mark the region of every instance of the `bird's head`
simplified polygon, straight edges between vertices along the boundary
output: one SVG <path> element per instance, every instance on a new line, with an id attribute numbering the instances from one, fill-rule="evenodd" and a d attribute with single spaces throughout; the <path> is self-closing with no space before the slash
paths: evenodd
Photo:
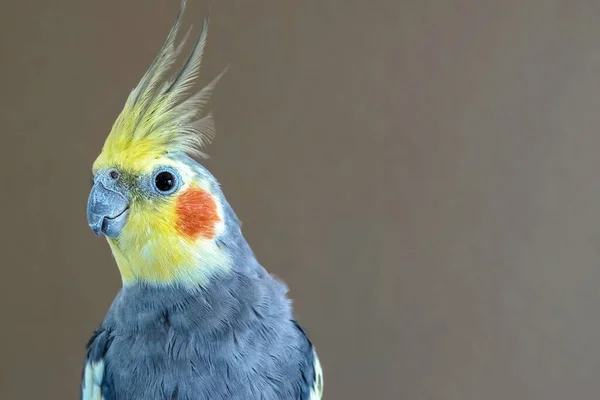
<path id="1" fill-rule="evenodd" d="M 198 73 L 206 40 L 208 18 L 188 58 L 170 79 L 162 80 L 182 49 L 182 44 L 175 46 L 175 40 L 185 4 L 183 0 L 180 12 L 162 48 L 137 86 L 130 94 L 122 111 L 115 122 L 99 156 L 93 164 L 94 183 L 88 201 L 87 213 L 89 225 L 94 232 L 106 236 L 120 270 L 125 285 L 141 282 L 158 284 L 185 283 L 203 283 L 213 272 L 229 268 L 228 255 L 219 247 L 218 238 L 226 233 L 225 201 L 214 177 L 189 156 L 200 155 L 202 146 L 214 136 L 214 125 L 210 115 L 199 117 L 199 113 L 221 75 L 200 91 L 190 96 L 185 95 Z"/>

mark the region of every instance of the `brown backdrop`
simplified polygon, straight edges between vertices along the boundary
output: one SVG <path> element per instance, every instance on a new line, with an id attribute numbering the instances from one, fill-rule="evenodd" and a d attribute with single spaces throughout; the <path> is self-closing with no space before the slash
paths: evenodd
<path id="1" fill-rule="evenodd" d="M 316 343 L 325 369 L 325 399 L 594 399 L 600 397 L 600 291 L 600 158 L 600 3 L 596 1 L 494 0 L 362 0 L 258 1 L 212 1 L 212 22 L 201 82 L 206 83 L 227 65 L 231 65 L 211 104 L 218 126 L 218 139 L 207 150 L 212 158 L 207 162 L 244 223 L 245 234 L 263 265 L 289 283 L 297 315 Z M 121 282 L 108 248 L 86 225 L 85 212 L 91 166 L 118 111 L 161 44 L 177 10 L 178 1 L 4 1 L 0 7 L 1 85 L 0 89 L 2 240 L 0 307 L 0 399 L 77 399 L 84 343 L 104 315 Z M 190 0 L 185 22 L 199 28 L 209 2 Z"/>

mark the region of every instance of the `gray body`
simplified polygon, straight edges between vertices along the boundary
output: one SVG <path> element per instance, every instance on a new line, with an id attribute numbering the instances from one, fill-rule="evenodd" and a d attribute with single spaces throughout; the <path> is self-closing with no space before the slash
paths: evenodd
<path id="1" fill-rule="evenodd" d="M 219 399 L 309 400 L 314 384 L 321 384 L 317 357 L 311 343 L 293 317 L 286 286 L 267 272 L 258 262 L 243 236 L 236 216 L 216 184 L 212 191 L 220 196 L 225 212 L 226 234 L 216 239 L 235 259 L 232 271 L 213 276 L 209 284 L 195 288 L 141 285 L 125 286 L 119 292 L 100 327 L 89 342 L 86 365 L 102 363 L 101 379 L 97 379 L 104 400 L 159 400 L 169 399 L 190 400 Z M 188 160 L 198 174 L 211 177 L 210 173 L 192 160 Z"/>

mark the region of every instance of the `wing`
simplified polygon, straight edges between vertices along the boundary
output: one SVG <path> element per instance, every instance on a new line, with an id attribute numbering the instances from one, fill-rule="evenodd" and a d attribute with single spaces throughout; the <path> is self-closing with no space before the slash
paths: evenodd
<path id="1" fill-rule="evenodd" d="M 112 380 L 107 372 L 106 355 L 112 339 L 110 330 L 99 328 L 92 336 L 87 345 L 87 352 L 82 376 L 81 389 L 81 400 L 112 400 L 116 398 Z"/>
<path id="2" fill-rule="evenodd" d="M 321 400 L 323 392 L 323 373 L 322 368 L 315 349 L 313 348 L 314 368 L 314 372 L 313 383 L 311 388 L 309 400 Z"/>
<path id="3" fill-rule="evenodd" d="M 308 400 L 321 400 L 323 392 L 323 373 L 321 365 L 315 349 L 307 334 L 299 324 L 297 321 L 293 320 L 294 324 L 304 337 L 306 340 L 307 345 L 306 352 L 306 358 L 308 362 L 307 367 L 308 367 L 303 374 L 303 380 L 307 386 L 302 398 Z M 308 393 L 308 398 L 304 397 Z"/>

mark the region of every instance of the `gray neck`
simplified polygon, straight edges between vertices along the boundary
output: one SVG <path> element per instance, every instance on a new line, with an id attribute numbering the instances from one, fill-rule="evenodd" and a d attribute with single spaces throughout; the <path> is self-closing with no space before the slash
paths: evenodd
<path id="1" fill-rule="evenodd" d="M 249 323 L 272 324 L 276 321 L 287 322 L 292 318 L 290 303 L 286 296 L 287 288 L 285 284 L 268 274 L 255 258 L 241 231 L 231 208 L 227 204 L 227 236 L 217 239 L 221 245 L 229 251 L 234 261 L 232 270 L 213 276 L 207 285 L 190 288 L 182 286 L 155 286 L 141 283 L 123 288 L 113 303 L 106 322 L 115 329 L 130 333 L 154 332 L 158 327 L 185 332 L 193 325 L 193 331 L 198 333 L 205 341 L 226 333 L 246 329 Z"/>

